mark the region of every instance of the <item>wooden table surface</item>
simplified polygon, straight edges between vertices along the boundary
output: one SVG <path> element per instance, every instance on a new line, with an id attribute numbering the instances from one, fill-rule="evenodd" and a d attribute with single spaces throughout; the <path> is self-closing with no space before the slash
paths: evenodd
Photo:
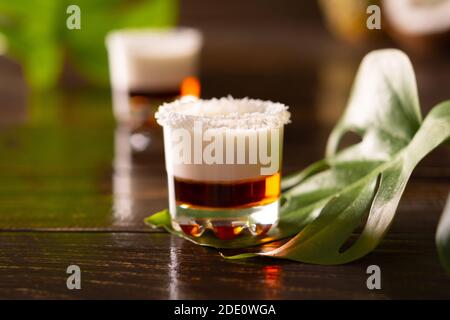
<path id="1" fill-rule="evenodd" d="M 112 115 L 110 91 L 86 89 L 27 96 L 16 67 L 2 59 L 0 63 L 0 228 L 0 298 L 84 298 L 223 299 L 392 298 L 450 298 L 450 280 L 439 264 L 434 241 L 435 230 L 450 190 L 450 149 L 441 148 L 426 158 L 416 170 L 403 196 L 392 228 L 380 246 L 371 254 L 355 262 L 341 266 L 319 266 L 261 258 L 235 262 L 222 260 L 217 250 L 200 247 L 159 230 L 152 230 L 144 225 L 143 218 L 167 206 L 167 191 L 161 133 L 157 127 L 151 130 L 149 147 L 141 152 L 131 151 L 129 130 L 116 126 Z M 307 49 L 295 42 L 290 49 L 282 45 L 285 40 L 277 38 L 278 50 L 261 39 L 235 44 L 234 50 L 223 51 L 229 38 L 223 33 L 224 42 L 212 41 L 205 47 L 201 77 L 204 97 L 222 96 L 230 93 L 238 97 L 248 96 L 281 101 L 291 106 L 293 121 L 287 128 L 284 157 L 284 173 L 299 170 L 322 157 L 327 136 L 344 107 L 357 66 L 366 50 L 352 50 L 326 39 L 328 45 L 314 46 L 321 41 L 304 30 L 303 35 L 313 44 Z M 424 114 L 436 103 L 450 97 L 450 62 L 448 57 L 413 59 L 417 74 Z M 382 290 L 369 291 L 366 286 L 366 267 L 373 264 L 379 265 L 382 272 Z M 66 287 L 66 267 L 72 264 L 80 266 L 82 273 L 82 289 L 69 291 Z"/>

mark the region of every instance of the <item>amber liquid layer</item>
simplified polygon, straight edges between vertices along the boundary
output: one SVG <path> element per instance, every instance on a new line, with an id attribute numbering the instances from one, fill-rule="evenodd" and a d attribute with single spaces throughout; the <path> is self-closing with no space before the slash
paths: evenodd
<path id="1" fill-rule="evenodd" d="M 128 91 L 128 95 L 131 101 L 137 102 L 138 105 L 140 101 L 141 102 L 154 103 L 169 102 L 178 98 L 181 96 L 193 96 L 200 97 L 200 83 L 197 77 L 188 77 L 181 81 L 179 86 L 172 89 L 161 90 L 157 91 L 153 90 L 137 90 L 131 89 Z"/>
<path id="2" fill-rule="evenodd" d="M 179 86 L 172 89 L 162 90 L 134 90 L 130 89 L 127 93 L 129 103 L 128 104 L 130 109 L 129 112 L 131 119 L 131 124 L 134 129 L 143 129 L 156 126 L 156 122 L 154 118 L 154 114 L 160 105 L 166 102 L 170 102 L 184 96 L 194 96 L 199 97 L 200 93 L 200 81 L 195 77 L 188 77 L 181 81 Z"/>
<path id="3" fill-rule="evenodd" d="M 271 203 L 277 200 L 280 194 L 280 173 L 269 176 L 261 176 L 260 178 L 252 180 L 227 182 L 202 182 L 183 179 L 174 177 L 175 196 L 178 205 L 187 205 L 197 207 L 220 208 L 243 208 L 257 206 Z"/>

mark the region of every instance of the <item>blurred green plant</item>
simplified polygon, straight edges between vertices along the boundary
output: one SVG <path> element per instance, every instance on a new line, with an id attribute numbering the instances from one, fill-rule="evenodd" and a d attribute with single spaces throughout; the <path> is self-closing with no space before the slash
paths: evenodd
<path id="1" fill-rule="evenodd" d="M 44 0 L 24 0 L 18 1 L 0 0 L 0 34 L 6 37 L 7 53 L 18 60 L 22 64 L 27 81 L 33 89 L 48 89 L 56 85 L 63 69 L 65 59 L 90 83 L 97 85 L 106 85 L 108 81 L 108 73 L 107 54 L 105 46 L 105 36 L 109 30 L 125 28 L 160 27 L 172 26 L 176 23 L 178 12 L 178 0 Z M 65 12 L 69 5 L 78 5 L 81 10 L 81 30 L 69 30 L 66 25 L 66 20 L 70 15 Z"/>

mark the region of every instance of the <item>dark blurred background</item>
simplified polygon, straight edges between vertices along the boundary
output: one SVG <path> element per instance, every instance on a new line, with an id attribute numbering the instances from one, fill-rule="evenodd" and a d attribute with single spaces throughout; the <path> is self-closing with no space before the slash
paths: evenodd
<path id="1" fill-rule="evenodd" d="M 107 61 L 104 37 L 109 30 L 127 27 L 160 27 L 177 25 L 197 27 L 206 35 L 201 63 L 203 97 L 221 96 L 229 94 L 279 100 L 291 105 L 318 109 L 331 102 L 334 106 L 327 106 L 325 114 L 320 110 L 316 111 L 332 123 L 342 110 L 354 74 L 361 57 L 371 49 L 386 47 L 401 47 L 411 56 L 418 71 L 425 107 L 447 97 L 438 93 L 429 96 L 425 87 L 438 84 L 449 89 L 450 78 L 448 42 L 449 32 L 417 36 L 399 32 L 382 9 L 381 30 L 368 30 L 365 26 L 369 15 L 365 12 L 368 6 L 375 3 L 381 5 L 380 1 L 368 0 L 337 0 L 306 1 L 284 0 L 278 1 L 260 0 L 213 2 L 205 0 L 103 0 L 94 2 L 83 0 L 69 2 L 80 5 L 82 30 L 69 30 L 65 28 L 66 10 L 69 1 L 48 1 L 46 5 L 31 1 L 22 1 L 16 4 L 6 0 L 0 0 L 0 30 L 3 34 L 0 43 L 9 42 L 5 57 L 0 56 L 0 111 L 4 114 L 23 104 L 27 92 L 57 88 L 69 91 L 108 87 Z M 419 9 L 421 1 L 405 1 L 418 4 Z M 27 88 L 23 74 L 27 80 Z"/>

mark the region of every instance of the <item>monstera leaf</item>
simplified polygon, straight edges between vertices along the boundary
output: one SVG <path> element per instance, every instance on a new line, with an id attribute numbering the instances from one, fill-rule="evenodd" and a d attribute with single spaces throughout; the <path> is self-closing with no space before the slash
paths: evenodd
<path id="1" fill-rule="evenodd" d="M 450 274 L 450 195 L 449 195 L 446 206 L 443 213 L 439 223 L 436 235 L 436 242 L 441 263 L 446 269 Z"/>
<path id="2" fill-rule="evenodd" d="M 435 107 L 422 122 L 414 72 L 408 57 L 399 50 L 388 49 L 372 52 L 365 57 L 358 72 L 347 109 L 329 137 L 325 159 L 318 162 L 298 173 L 285 178 L 282 183 L 283 192 L 280 219 L 277 227 L 262 239 L 237 238 L 232 241 L 221 241 L 209 236 L 203 236 L 199 239 L 182 236 L 199 244 L 220 248 L 243 247 L 294 236 L 272 251 L 242 254 L 226 258 L 237 259 L 259 256 L 266 256 L 318 264 L 340 264 L 349 262 L 364 256 L 375 248 L 389 229 L 402 194 L 413 170 L 422 158 L 450 137 L 450 100 Z M 170 217 L 167 210 L 147 218 L 146 223 L 166 227 L 170 232 Z M 346 132 L 353 132 L 361 136 L 361 142 L 339 151 L 337 146 Z M 363 230 L 357 239 L 353 239 L 356 229 L 364 224 Z M 349 240 L 355 240 L 349 245 Z"/>
<path id="3" fill-rule="evenodd" d="M 107 57 L 104 38 L 109 30 L 121 28 L 162 27 L 174 25 L 177 17 L 177 0 L 139 0 L 135 1 L 119 0 L 70 0 L 24 0 L 18 1 L 0 0 L 0 34 L 6 35 L 9 53 L 16 57 L 23 66 L 27 79 L 33 88 L 48 88 L 55 85 L 62 70 L 65 57 L 92 83 L 102 85 L 108 83 L 108 70 Z M 78 5 L 80 12 L 81 29 L 67 29 L 66 20 L 69 16 L 66 11 L 69 5 Z"/>

